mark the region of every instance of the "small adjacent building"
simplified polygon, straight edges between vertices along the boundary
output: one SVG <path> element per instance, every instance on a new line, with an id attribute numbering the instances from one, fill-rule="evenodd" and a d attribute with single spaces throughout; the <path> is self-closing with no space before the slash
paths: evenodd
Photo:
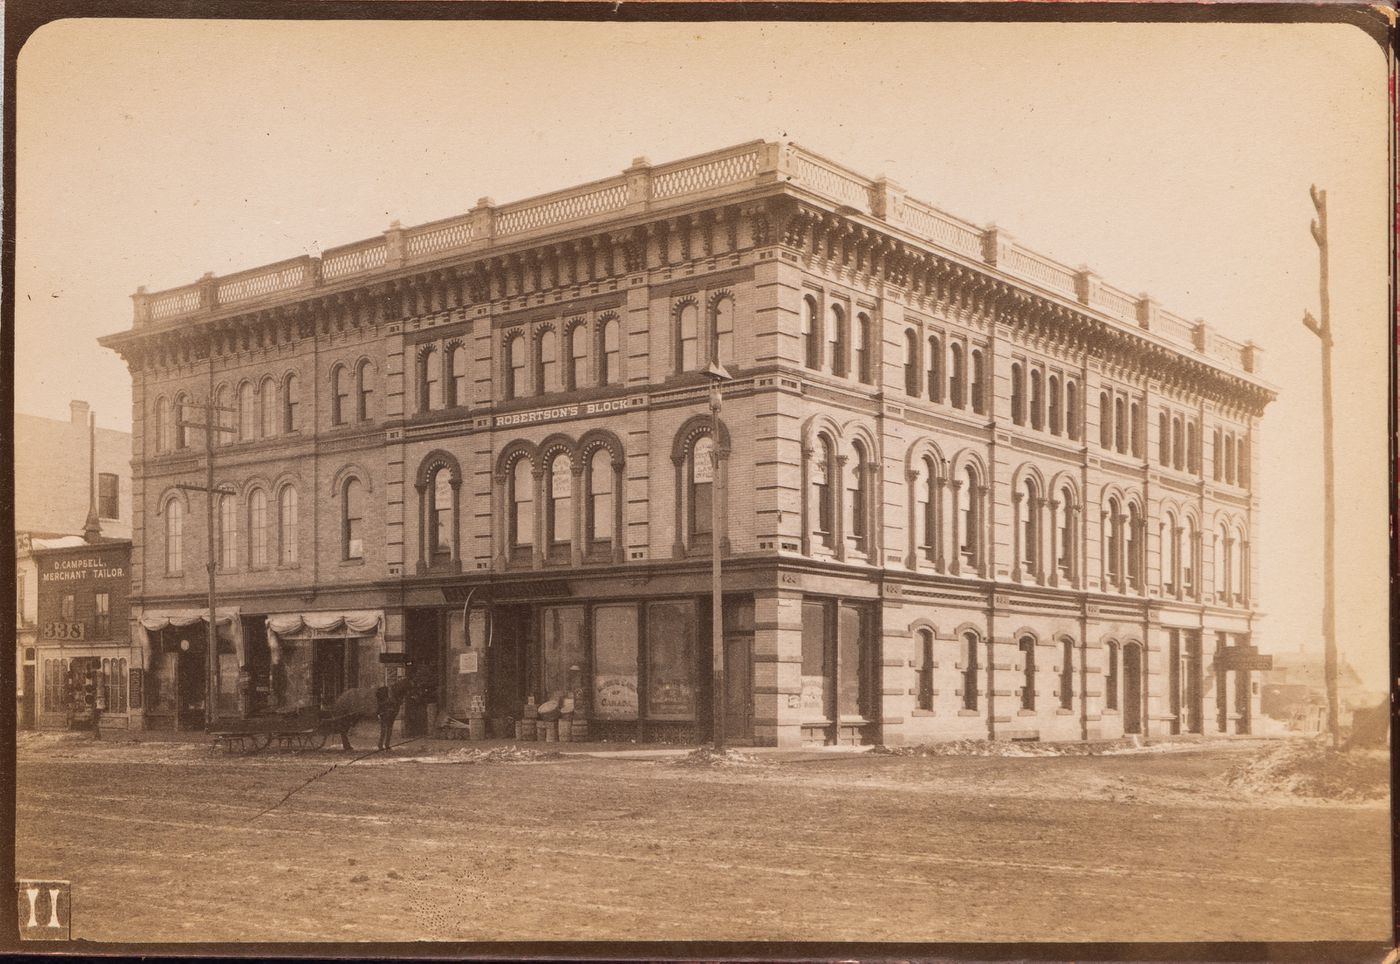
<path id="1" fill-rule="evenodd" d="M 120 728 L 138 726 L 143 699 L 143 684 L 139 654 L 133 654 L 129 613 L 131 542 L 126 539 L 102 539 L 92 543 L 78 536 L 35 541 L 31 549 L 37 578 L 35 632 L 34 712 L 37 725 L 44 729 L 70 728 L 85 714 L 83 688 L 90 675 L 96 674 L 101 688 L 102 726 Z"/>

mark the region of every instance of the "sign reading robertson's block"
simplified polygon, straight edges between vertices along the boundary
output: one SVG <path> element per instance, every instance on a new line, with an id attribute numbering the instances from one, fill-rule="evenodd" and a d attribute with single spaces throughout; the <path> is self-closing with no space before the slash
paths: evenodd
<path id="1" fill-rule="evenodd" d="M 18 917 L 21 940 L 71 940 L 71 885 L 69 881 L 58 881 L 24 880 L 17 880 Z"/>

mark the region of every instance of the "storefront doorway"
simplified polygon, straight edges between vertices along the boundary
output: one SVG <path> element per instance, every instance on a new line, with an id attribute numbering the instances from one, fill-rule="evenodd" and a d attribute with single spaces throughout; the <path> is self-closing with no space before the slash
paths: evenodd
<path id="1" fill-rule="evenodd" d="M 204 631 L 202 625 L 187 628 L 186 634 L 176 641 L 172 655 L 174 662 L 173 673 L 176 728 L 181 729 L 199 729 L 205 726 L 207 651 Z"/>
<path id="2" fill-rule="evenodd" d="M 878 643 L 874 629 L 874 609 L 867 604 L 809 597 L 802 604 L 802 656 L 800 701 L 804 742 L 822 744 L 855 744 L 879 742 L 880 706 L 878 675 Z"/>
<path id="3" fill-rule="evenodd" d="M 1124 667 L 1124 699 L 1123 703 L 1124 725 L 1124 732 L 1128 734 L 1142 734 L 1142 649 L 1138 643 L 1130 643 L 1124 647 L 1123 653 Z"/>

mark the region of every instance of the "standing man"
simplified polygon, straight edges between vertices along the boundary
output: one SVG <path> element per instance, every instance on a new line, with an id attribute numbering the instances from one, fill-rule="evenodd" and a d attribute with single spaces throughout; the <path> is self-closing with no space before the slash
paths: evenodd
<path id="1" fill-rule="evenodd" d="M 85 701 L 90 713 L 94 740 L 100 740 L 100 720 L 102 713 L 106 708 L 105 691 L 98 667 L 91 667 L 88 672 L 85 685 Z"/>

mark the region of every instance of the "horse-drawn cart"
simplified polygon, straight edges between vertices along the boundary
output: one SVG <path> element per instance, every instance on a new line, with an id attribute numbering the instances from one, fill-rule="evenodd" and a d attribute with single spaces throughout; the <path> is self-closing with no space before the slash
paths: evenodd
<path id="1" fill-rule="evenodd" d="M 349 715 L 330 716 L 304 710 L 290 714 L 275 714 L 242 719 L 217 721 L 216 727 L 210 730 L 214 747 L 222 746 L 227 753 L 252 754 L 271 747 L 282 749 L 322 749 L 331 734 L 342 732 L 353 721 Z"/>

